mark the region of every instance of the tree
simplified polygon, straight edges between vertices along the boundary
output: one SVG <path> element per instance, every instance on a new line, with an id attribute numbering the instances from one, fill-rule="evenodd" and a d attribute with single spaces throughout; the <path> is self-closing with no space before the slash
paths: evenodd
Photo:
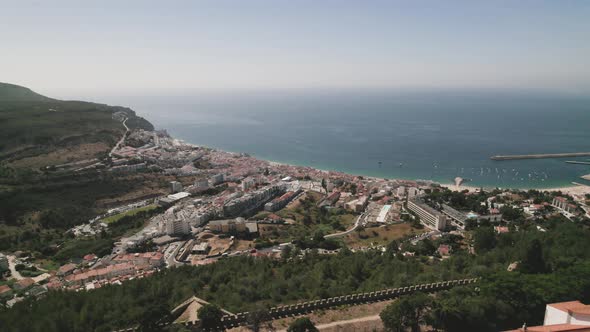
<path id="1" fill-rule="evenodd" d="M 161 327 L 157 324 L 162 321 L 166 321 L 170 313 L 167 307 L 164 303 L 154 303 L 149 305 L 146 309 L 141 315 L 139 319 L 139 331 L 145 332 L 152 331 L 160 331 Z"/>
<path id="2" fill-rule="evenodd" d="M 285 260 L 288 260 L 291 256 L 292 252 L 293 254 L 293 249 L 291 245 L 287 245 L 283 247 L 281 254 L 281 258 Z"/>
<path id="3" fill-rule="evenodd" d="M 315 332 L 319 331 L 308 317 L 301 317 L 292 322 L 287 330 L 287 332 Z"/>
<path id="4" fill-rule="evenodd" d="M 264 327 L 266 331 L 274 331 L 272 324 L 272 318 L 268 312 L 268 310 L 262 309 L 258 309 L 248 313 L 250 314 L 246 317 L 247 324 L 247 328 L 254 332 L 258 332 Z"/>
<path id="5" fill-rule="evenodd" d="M 523 258 L 519 266 L 520 271 L 527 273 L 542 273 L 547 271 L 547 265 L 543 253 L 543 249 L 541 243 L 539 239 L 534 239 L 525 247 Z"/>
<path id="6" fill-rule="evenodd" d="M 381 319 L 387 331 L 392 332 L 403 332 L 409 328 L 412 332 L 416 332 L 420 331 L 420 325 L 426 324 L 426 318 L 425 311 L 432 306 L 432 301 L 430 297 L 423 293 L 414 293 L 416 294 L 403 296 L 396 301 L 386 307 L 380 314 Z"/>
<path id="7" fill-rule="evenodd" d="M 399 251 L 399 245 L 397 241 L 393 240 L 387 245 L 386 249 L 386 253 L 393 256 L 394 255 Z"/>
<path id="8" fill-rule="evenodd" d="M 503 218 L 508 221 L 516 221 L 523 218 L 523 211 L 519 209 L 511 207 L 512 206 L 503 206 L 500 210 L 501 213 Z"/>
<path id="9" fill-rule="evenodd" d="M 200 321 L 202 328 L 209 330 L 216 329 L 220 324 L 222 316 L 223 318 L 223 313 L 220 308 L 215 305 L 211 304 L 207 304 L 198 309 L 197 315 Z"/>
<path id="10" fill-rule="evenodd" d="M 417 243 L 416 248 L 416 252 L 420 255 L 429 256 L 434 254 L 436 250 L 436 248 L 434 244 L 430 239 L 427 238 Z"/>
<path id="11" fill-rule="evenodd" d="M 327 195 L 328 192 L 327 187 L 327 183 L 325 179 L 322 179 L 321 183 L 322 189 L 323 187 Z"/>
<path id="12" fill-rule="evenodd" d="M 486 251 L 490 250 L 494 248 L 496 244 L 496 240 L 494 230 L 492 227 L 480 227 L 475 231 L 474 236 L 474 248 L 476 253 L 480 254 Z"/>

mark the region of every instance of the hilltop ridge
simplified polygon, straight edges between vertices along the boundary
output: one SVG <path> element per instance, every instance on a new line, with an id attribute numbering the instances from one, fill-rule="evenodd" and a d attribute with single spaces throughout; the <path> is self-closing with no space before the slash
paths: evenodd
<path id="1" fill-rule="evenodd" d="M 44 96 L 35 92 L 28 88 L 21 86 L 13 84 L 0 82 L 0 102 L 13 102 L 17 101 L 24 102 L 22 101 L 31 102 L 43 102 L 54 101 L 54 99 Z"/>
<path id="2" fill-rule="evenodd" d="M 115 113 L 123 113 L 124 117 L 128 119 L 126 123 L 130 129 L 140 129 L 153 130 L 153 125 L 145 119 L 136 115 L 134 111 L 129 108 L 81 101 L 67 101 L 55 99 L 41 95 L 26 87 L 7 83 L 0 83 L 0 160 L 7 162 L 15 167 L 36 168 L 100 156 L 113 147 L 126 130 Z"/>

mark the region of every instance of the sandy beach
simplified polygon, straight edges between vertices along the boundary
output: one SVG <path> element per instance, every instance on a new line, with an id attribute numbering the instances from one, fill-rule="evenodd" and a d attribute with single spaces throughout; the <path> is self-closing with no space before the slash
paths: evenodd
<path id="1" fill-rule="evenodd" d="M 565 194 L 573 196 L 583 196 L 590 193 L 590 186 L 583 184 L 576 183 L 572 183 L 572 185 L 568 186 L 552 188 L 545 188 L 535 189 L 535 190 L 551 192 L 560 191 Z M 479 187 L 464 185 L 457 186 L 454 184 L 441 184 L 441 187 L 444 187 L 454 191 L 462 191 L 467 190 L 471 192 L 474 192 L 481 189 L 481 187 Z M 484 188 L 485 191 L 492 188 Z M 504 189 L 510 189 L 508 188 L 501 188 Z M 522 190 L 527 190 L 525 189 L 519 189 Z"/>

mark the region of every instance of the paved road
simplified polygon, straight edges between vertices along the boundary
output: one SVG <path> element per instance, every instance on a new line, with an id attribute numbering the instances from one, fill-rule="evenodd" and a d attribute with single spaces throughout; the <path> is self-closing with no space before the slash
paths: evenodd
<path id="1" fill-rule="evenodd" d="M 441 234 L 441 231 L 435 230 L 429 232 L 421 234 L 415 237 L 410 239 L 410 242 L 414 245 L 418 242 L 426 238 L 436 235 Z"/>
<path id="2" fill-rule="evenodd" d="M 344 236 L 352 232 L 358 228 L 360 226 L 362 218 L 365 216 L 365 212 L 363 212 L 356 220 L 354 226 L 350 229 L 342 232 L 326 235 L 323 237 L 328 238 L 339 237 Z"/>

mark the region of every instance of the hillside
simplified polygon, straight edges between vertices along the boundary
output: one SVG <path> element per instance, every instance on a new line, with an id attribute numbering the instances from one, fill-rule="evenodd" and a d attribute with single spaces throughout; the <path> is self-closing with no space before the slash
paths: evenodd
<path id="1" fill-rule="evenodd" d="M 43 96 L 23 87 L 0 83 L 0 203 L 0 251 L 29 250 L 46 258 L 76 256 L 71 254 L 80 250 L 96 252 L 110 250 L 113 239 L 134 224 L 123 225 L 118 233 L 111 233 L 103 238 L 81 241 L 69 238 L 65 231 L 74 225 L 85 222 L 104 211 L 104 207 L 95 203 L 103 199 L 116 199 L 135 192 L 141 192 L 147 188 L 158 190 L 158 175 L 147 174 L 115 175 L 109 172 L 84 172 L 58 171 L 45 167 L 80 161 L 94 163 L 96 157 L 108 163 L 104 158 L 126 131 L 120 119 L 127 118 L 126 124 L 130 129 L 141 128 L 152 130 L 153 126 L 130 109 L 122 107 L 79 101 L 62 101 Z M 62 244 L 64 251 L 58 255 L 58 250 Z"/>
<path id="2" fill-rule="evenodd" d="M 7 102 L 15 102 L 19 101 L 30 102 L 43 102 L 52 101 L 52 99 L 41 95 L 36 93 L 29 89 L 24 87 L 12 84 L 0 82 L 0 103 Z"/>
<path id="3" fill-rule="evenodd" d="M 129 118 L 127 125 L 131 128 L 140 128 L 152 130 L 153 126 L 146 120 L 136 116 L 132 110 L 127 108 L 80 101 L 62 101 L 40 95 L 27 88 L 10 84 L 0 83 L 0 160 L 6 161 L 12 166 L 38 169 L 40 167 L 102 156 L 117 142 L 126 130 L 119 121 L 113 118 L 113 113 L 122 112 Z"/>

